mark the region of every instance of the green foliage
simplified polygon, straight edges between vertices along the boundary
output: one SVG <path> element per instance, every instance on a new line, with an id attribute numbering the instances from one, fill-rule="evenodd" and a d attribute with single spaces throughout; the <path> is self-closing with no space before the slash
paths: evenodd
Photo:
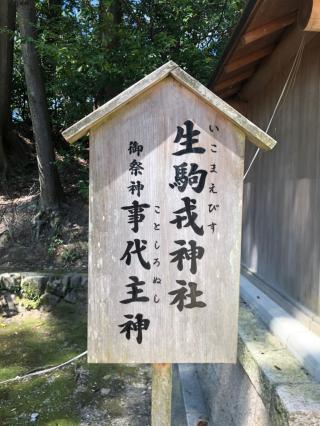
<path id="1" fill-rule="evenodd" d="M 21 306 L 22 306 L 27 310 L 34 310 L 39 308 L 40 304 L 40 298 L 39 296 L 32 298 L 28 296 L 24 297 L 26 298 L 21 298 L 19 302 Z"/>
<path id="2" fill-rule="evenodd" d="M 48 249 L 48 254 L 50 255 L 54 255 L 55 253 L 57 248 L 62 244 L 63 244 L 63 240 L 57 235 L 55 234 L 51 239 Z"/>
<path id="3" fill-rule="evenodd" d="M 63 250 L 61 254 L 61 258 L 65 264 L 71 264 L 78 260 L 80 257 L 81 259 L 81 253 L 75 248 L 67 248 Z"/>
<path id="4" fill-rule="evenodd" d="M 40 305 L 42 291 L 41 290 L 41 285 L 36 281 L 35 281 L 31 278 L 27 280 L 26 280 L 22 283 L 21 294 L 20 301 L 19 299 L 19 304 L 25 308 L 25 309 L 30 310 L 37 309 Z"/>
<path id="5" fill-rule="evenodd" d="M 40 298 L 40 295 L 38 291 L 34 288 L 30 286 L 30 287 L 24 289 L 23 291 L 23 295 L 26 299 L 36 301 Z"/>
<path id="6" fill-rule="evenodd" d="M 36 0 L 38 16 L 38 37 L 36 43 L 45 75 L 47 98 L 53 126 L 56 133 L 92 111 L 95 105 L 103 103 L 171 58 L 202 82 L 207 83 L 241 10 L 244 0 L 74 0 L 50 2 L 46 0 Z M 17 33 L 15 47 L 14 91 L 13 102 L 15 119 L 27 120 L 29 116 L 21 56 L 21 41 Z M 83 194 L 83 183 L 79 184 L 79 189 Z M 51 3 L 56 4 L 54 8 L 47 5 Z"/>

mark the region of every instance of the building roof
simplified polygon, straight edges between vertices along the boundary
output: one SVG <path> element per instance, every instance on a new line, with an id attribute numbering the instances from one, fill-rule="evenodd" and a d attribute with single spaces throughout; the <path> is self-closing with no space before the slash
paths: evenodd
<path id="1" fill-rule="evenodd" d="M 240 91 L 242 86 L 254 75 L 263 61 L 270 56 L 289 27 L 296 24 L 298 18 L 299 0 L 249 0 L 239 22 L 209 83 L 208 87 L 223 99 L 227 99 Z"/>
<path id="2" fill-rule="evenodd" d="M 62 133 L 65 139 L 70 142 L 74 142 L 83 136 L 89 133 L 91 129 L 100 126 L 110 115 L 153 86 L 168 77 L 172 77 L 195 94 L 212 107 L 217 110 L 227 119 L 244 132 L 248 140 L 263 150 L 267 151 L 271 149 L 276 145 L 276 141 L 237 111 L 184 71 L 174 62 L 170 61 L 165 64 L 97 109 L 67 129 Z"/>

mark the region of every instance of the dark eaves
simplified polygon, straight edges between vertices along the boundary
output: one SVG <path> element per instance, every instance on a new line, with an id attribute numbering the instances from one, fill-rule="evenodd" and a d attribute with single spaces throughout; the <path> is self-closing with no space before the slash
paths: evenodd
<path id="1" fill-rule="evenodd" d="M 231 38 L 224 51 L 218 64 L 218 65 L 208 83 L 207 87 L 213 89 L 213 87 L 218 78 L 221 74 L 223 70 L 225 62 L 226 62 L 229 56 L 232 52 L 239 38 L 243 33 L 249 24 L 252 17 L 253 17 L 254 13 L 259 5 L 263 0 L 248 0 L 247 4 L 243 12 L 239 22 L 235 28 L 232 34 Z"/>

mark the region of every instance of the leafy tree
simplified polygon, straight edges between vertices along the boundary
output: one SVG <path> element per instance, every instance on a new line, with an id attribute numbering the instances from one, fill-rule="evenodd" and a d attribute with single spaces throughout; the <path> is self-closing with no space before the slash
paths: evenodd
<path id="1" fill-rule="evenodd" d="M 172 59 L 199 80 L 206 84 L 215 66 L 243 5 L 243 0 L 71 0 L 67 1 L 55 0 L 37 0 L 38 26 L 38 38 L 36 44 L 44 71 L 47 97 L 51 117 L 56 134 L 62 129 L 89 113 L 94 108 L 109 99 L 165 62 Z M 16 45 L 16 54 L 14 104 L 17 117 L 25 118 L 27 114 L 25 92 L 21 62 L 18 58 L 22 43 L 18 39 Z"/>
<path id="2" fill-rule="evenodd" d="M 82 156 L 84 149 L 65 148 L 69 153 L 61 152 L 62 141 L 61 131 L 161 65 L 171 59 L 175 61 L 194 77 L 206 84 L 223 50 L 225 44 L 246 0 L 0 0 L 0 173 L 6 170 L 6 162 L 4 151 L 4 142 L 11 119 L 32 125 L 37 153 L 42 208 L 55 207 L 61 199 L 61 189 L 55 165 L 55 149 L 59 151 L 66 163 L 70 158 Z M 16 2 L 19 10 L 19 27 L 14 36 L 13 83 L 11 86 L 13 36 Z M 86 190 L 86 174 L 78 171 L 79 187 L 83 194 Z M 12 103 L 10 112 L 10 89 L 12 85 Z"/>

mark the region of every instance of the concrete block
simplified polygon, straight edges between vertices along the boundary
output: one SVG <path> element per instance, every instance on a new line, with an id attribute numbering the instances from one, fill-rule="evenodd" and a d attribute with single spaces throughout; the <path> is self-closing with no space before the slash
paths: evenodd
<path id="1" fill-rule="evenodd" d="M 307 384 L 295 384 L 278 386 L 275 393 L 272 412 L 272 421 L 275 426 L 281 426 L 284 424 L 291 426 L 320 426 L 320 384 L 316 383 L 309 383 Z M 283 419 L 287 422 L 286 424 Z"/>

